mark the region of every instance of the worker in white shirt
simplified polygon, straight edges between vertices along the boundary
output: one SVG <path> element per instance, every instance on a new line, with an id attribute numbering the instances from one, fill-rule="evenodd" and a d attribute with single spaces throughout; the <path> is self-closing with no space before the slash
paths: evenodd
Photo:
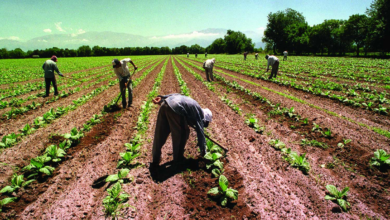
<path id="1" fill-rule="evenodd" d="M 187 53 L 187 58 L 189 58 L 189 53 Z"/>
<path id="2" fill-rule="evenodd" d="M 211 82 L 210 81 L 210 77 L 212 81 L 214 81 L 213 74 L 213 66 L 215 63 L 215 58 L 213 58 L 211 59 L 206 60 L 203 64 L 203 68 L 205 69 L 207 81 Z"/>
<path id="3" fill-rule="evenodd" d="M 284 56 L 283 61 L 287 60 L 288 51 L 284 51 L 283 54 Z"/>
<path id="4" fill-rule="evenodd" d="M 127 63 L 131 63 L 136 71 L 137 67 L 130 58 L 126 58 L 121 60 L 116 59 L 112 60 L 114 71 L 117 76 L 119 80 L 120 90 L 122 98 L 122 104 L 123 108 L 126 108 L 126 96 L 125 98 L 126 91 L 126 87 L 128 90 L 128 103 L 127 107 L 130 107 L 132 103 L 132 84 L 131 75 L 128 68 Z"/>
<path id="5" fill-rule="evenodd" d="M 258 53 L 255 53 L 255 58 L 257 61 L 258 57 Z"/>
<path id="6" fill-rule="evenodd" d="M 273 79 L 271 78 L 276 77 L 278 71 L 279 65 L 279 60 L 276 56 L 272 56 L 266 55 L 265 58 L 268 62 L 267 63 L 267 73 L 269 69 L 269 66 L 272 66 L 271 75 L 270 73 L 269 79 Z"/>

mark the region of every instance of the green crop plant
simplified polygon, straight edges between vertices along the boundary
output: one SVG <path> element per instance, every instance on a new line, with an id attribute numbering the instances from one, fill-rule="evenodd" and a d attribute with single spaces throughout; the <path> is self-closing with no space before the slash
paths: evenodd
<path id="1" fill-rule="evenodd" d="M 87 124 L 92 125 L 93 125 L 97 124 L 101 122 L 100 117 L 102 117 L 102 115 L 100 115 L 94 114 L 92 118 L 87 122 Z"/>
<path id="2" fill-rule="evenodd" d="M 308 118 L 304 118 L 303 120 L 303 124 L 306 125 L 308 124 Z"/>
<path id="3" fill-rule="evenodd" d="M 0 193 L 12 193 L 14 192 L 20 188 L 24 187 L 28 185 L 32 182 L 36 180 L 34 179 L 33 179 L 26 181 L 24 179 L 24 175 L 17 175 L 15 172 L 11 180 L 11 185 L 4 187 L 1 191 L 0 189 Z"/>
<path id="4" fill-rule="evenodd" d="M 258 123 L 258 119 L 253 116 L 255 115 L 251 115 L 248 119 L 246 119 L 245 123 L 250 127 L 254 129 L 256 133 L 263 133 L 265 129 L 265 127 L 264 126 L 260 126 Z"/>
<path id="5" fill-rule="evenodd" d="M 222 206 L 226 206 L 229 201 L 233 201 L 238 199 L 238 191 L 234 189 L 228 187 L 229 184 L 227 179 L 224 175 L 220 175 L 219 178 L 219 187 L 215 187 L 209 190 L 207 194 L 210 194 L 218 198 Z"/>
<path id="6" fill-rule="evenodd" d="M 134 142 L 132 143 L 125 143 L 124 145 L 127 149 L 127 151 L 129 151 L 135 154 L 136 153 L 138 153 L 140 149 L 141 145 L 141 143 L 138 143 Z"/>
<path id="7" fill-rule="evenodd" d="M 126 193 L 122 193 L 122 189 L 121 184 L 117 181 L 111 188 L 107 189 L 108 195 L 103 199 L 104 213 L 108 216 L 112 216 L 112 219 L 116 219 L 116 217 L 120 214 L 119 211 L 121 209 L 129 206 L 129 204 L 123 204 L 129 199 L 130 195 Z"/>
<path id="8" fill-rule="evenodd" d="M 32 134 L 36 129 L 32 128 L 29 124 L 26 124 L 23 128 L 23 129 L 18 130 L 21 131 L 22 134 L 20 135 L 24 135 L 24 136 Z"/>
<path id="9" fill-rule="evenodd" d="M 313 126 L 312 131 L 316 131 L 321 132 L 322 128 L 317 124 L 313 122 Z"/>
<path id="10" fill-rule="evenodd" d="M 45 121 L 43 121 L 43 117 L 38 117 L 34 119 L 34 123 L 33 124 L 34 128 L 37 128 L 35 129 L 42 127 L 45 123 Z"/>
<path id="11" fill-rule="evenodd" d="M 209 161 L 207 161 L 206 166 L 207 169 L 210 169 L 214 167 L 221 169 L 223 169 L 223 162 L 222 162 L 218 159 L 222 157 L 222 154 L 218 153 L 213 153 L 207 152 L 204 158 Z"/>
<path id="12" fill-rule="evenodd" d="M 106 179 L 105 181 L 108 182 L 117 182 L 122 183 L 127 182 L 130 180 L 127 178 L 128 174 L 130 171 L 129 169 L 120 169 L 117 174 L 109 175 Z"/>
<path id="13" fill-rule="evenodd" d="M 371 158 L 370 163 L 371 166 L 377 166 L 382 168 L 386 166 L 390 166 L 390 154 L 386 154 L 388 153 L 386 151 L 382 149 L 378 149 L 378 150 L 374 152 L 374 157 Z"/>
<path id="14" fill-rule="evenodd" d="M 72 143 L 70 140 L 65 140 L 60 143 L 59 144 L 59 148 L 61 148 L 63 150 L 67 150 L 69 147 L 70 149 L 70 147 Z"/>
<path id="15" fill-rule="evenodd" d="M 82 132 L 77 130 L 77 128 L 75 127 L 70 131 L 72 132 L 63 135 L 64 138 L 69 140 L 74 144 L 78 143 L 80 138 L 84 136 Z"/>
<path id="16" fill-rule="evenodd" d="M 51 161 L 56 162 L 60 162 L 62 159 L 66 154 L 66 153 L 63 149 L 58 147 L 55 145 L 50 145 L 50 146 L 46 148 L 45 153 L 46 151 L 47 156 L 51 158 Z"/>
<path id="17" fill-rule="evenodd" d="M 306 160 L 305 156 L 306 154 L 299 155 L 297 152 L 293 151 L 292 152 L 290 148 L 289 147 L 286 151 L 285 148 L 282 151 L 282 152 L 287 155 L 284 158 L 285 160 L 291 164 L 291 166 L 295 167 L 302 171 L 304 174 L 308 174 L 308 173 L 310 170 L 310 165 L 308 161 Z"/>
<path id="18" fill-rule="evenodd" d="M 320 148 L 327 149 L 329 147 L 326 143 L 320 142 L 316 140 L 312 140 L 302 139 L 300 145 L 305 146 L 322 147 Z"/>
<path id="19" fill-rule="evenodd" d="M 321 132 L 323 136 L 328 137 L 326 138 L 331 138 L 332 137 L 332 133 L 330 128 L 329 127 L 326 131 L 322 132 Z"/>
<path id="20" fill-rule="evenodd" d="M 32 173 L 26 178 L 29 179 L 34 176 L 38 175 L 41 173 L 51 176 L 55 168 L 50 166 L 45 166 L 45 163 L 52 161 L 50 160 L 52 159 L 45 154 L 42 156 L 41 156 L 31 159 L 30 164 L 23 168 L 22 170 L 26 170 Z"/>
<path id="21" fill-rule="evenodd" d="M 117 165 L 117 168 L 123 167 L 127 167 L 131 165 L 132 161 L 140 155 L 141 154 L 136 154 L 132 152 L 123 152 L 125 153 L 120 153 L 120 157 L 121 157 Z"/>
<path id="22" fill-rule="evenodd" d="M 1 200 L 0 201 L 0 212 L 2 212 L 2 210 L 3 206 L 4 206 L 10 203 L 15 201 L 17 198 L 18 197 L 8 197 L 10 198 L 5 198 Z"/>
<path id="23" fill-rule="evenodd" d="M 269 144 L 273 147 L 278 150 L 280 150 L 286 147 L 286 146 L 283 142 L 278 139 L 271 139 L 269 142 Z"/>
<path id="24" fill-rule="evenodd" d="M 19 135 L 14 134 L 16 133 L 12 133 L 4 136 L 3 137 L 0 143 L 0 148 L 7 148 L 12 146 L 16 144 L 18 139 Z"/>
<path id="25" fill-rule="evenodd" d="M 206 144 L 207 152 L 212 153 L 222 153 L 223 151 L 223 149 L 217 145 L 216 146 L 213 142 L 206 138 Z"/>
<path id="26" fill-rule="evenodd" d="M 350 203 L 345 200 L 344 198 L 349 190 L 349 187 L 345 187 L 342 191 L 338 191 L 338 189 L 333 185 L 327 185 L 326 187 L 327 189 L 331 195 L 326 195 L 325 198 L 327 200 L 331 200 L 335 202 L 345 211 L 347 211 L 348 206 L 350 206 Z"/>
<path id="27" fill-rule="evenodd" d="M 52 122 L 56 118 L 55 115 L 53 108 L 51 108 L 48 112 L 44 113 L 43 118 L 43 122 L 44 120 L 46 124 L 47 122 L 47 124 Z"/>

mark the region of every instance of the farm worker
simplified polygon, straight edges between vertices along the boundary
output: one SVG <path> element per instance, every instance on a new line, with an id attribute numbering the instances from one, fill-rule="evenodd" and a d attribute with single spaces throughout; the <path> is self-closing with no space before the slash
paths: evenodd
<path id="1" fill-rule="evenodd" d="M 189 53 L 187 53 L 187 58 L 189 58 Z"/>
<path id="2" fill-rule="evenodd" d="M 45 73 L 44 77 L 45 77 L 46 94 L 42 97 L 48 97 L 49 95 L 50 89 L 50 85 L 52 82 L 54 89 L 54 95 L 57 96 L 58 94 L 58 90 L 56 82 L 56 80 L 54 72 L 55 72 L 62 77 L 64 77 L 64 76 L 59 70 L 56 64 L 57 60 L 57 58 L 54 54 L 49 60 L 46 60 L 42 67 Z"/>
<path id="3" fill-rule="evenodd" d="M 255 53 L 255 58 L 257 61 L 258 57 L 258 53 Z"/>
<path id="4" fill-rule="evenodd" d="M 265 58 L 266 59 L 268 60 L 267 69 L 267 73 L 269 69 L 269 66 L 272 66 L 271 75 L 270 73 L 269 79 L 273 79 L 271 78 L 276 77 L 278 71 L 279 65 L 279 60 L 276 56 L 272 56 L 266 55 Z"/>
<path id="5" fill-rule="evenodd" d="M 288 51 L 284 51 L 283 54 L 284 56 L 283 61 L 286 60 L 287 60 Z"/>
<path id="6" fill-rule="evenodd" d="M 121 60 L 116 59 L 112 60 L 114 71 L 117 76 L 119 80 L 120 92 L 121 92 L 122 100 L 122 104 L 123 108 L 126 108 L 126 96 L 125 98 L 126 91 L 126 87 L 128 90 L 128 107 L 130 107 L 132 103 L 132 84 L 131 75 L 128 68 L 127 63 L 131 63 L 136 71 L 137 67 L 130 58 L 126 58 Z"/>
<path id="7" fill-rule="evenodd" d="M 215 63 L 215 58 L 213 58 L 211 59 L 206 60 L 203 64 L 203 68 L 205 69 L 207 81 L 211 82 L 210 81 L 210 77 L 212 81 L 214 81 L 213 74 L 213 66 Z"/>
<path id="8" fill-rule="evenodd" d="M 243 54 L 244 55 L 244 59 L 245 61 L 248 53 L 248 52 L 245 51 Z"/>
<path id="9" fill-rule="evenodd" d="M 193 99 L 189 97 L 177 93 L 162 96 L 160 95 L 153 99 L 153 102 L 161 106 L 158 113 L 152 151 L 153 160 L 151 166 L 156 167 L 159 165 L 161 156 L 161 149 L 165 143 L 170 132 L 172 137 L 173 157 L 174 161 L 179 161 L 184 159 L 184 149 L 190 133 L 189 126 L 195 129 L 197 135 L 198 145 L 202 156 L 206 155 L 206 145 L 204 131 L 204 127 L 207 127 L 212 120 L 212 113 L 208 108 L 202 109 L 200 105 Z"/>
<path id="10" fill-rule="evenodd" d="M 205 58 L 207 58 L 207 52 L 205 52 Z"/>
<path id="11" fill-rule="evenodd" d="M 197 58 L 197 53 L 195 53 L 195 58 Z"/>

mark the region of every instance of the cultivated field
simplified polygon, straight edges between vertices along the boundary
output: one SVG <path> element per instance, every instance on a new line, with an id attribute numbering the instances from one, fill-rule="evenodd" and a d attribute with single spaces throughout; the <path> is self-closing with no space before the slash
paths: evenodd
<path id="1" fill-rule="evenodd" d="M 389 160 L 383 155 L 379 155 L 379 148 L 390 154 L 390 105 L 388 100 L 390 89 L 390 64 L 388 60 L 353 58 L 289 57 L 286 62 L 281 55 L 278 77 L 270 81 L 266 72 L 266 61 L 262 54 L 257 61 L 250 54 L 245 62 L 240 55 L 209 55 L 208 58 L 216 57 L 214 72 L 215 82 L 207 83 L 202 65 L 205 56 L 130 56 L 139 69 L 133 76 L 133 107 L 122 109 L 108 105 L 118 98 L 119 86 L 111 65 L 112 57 L 82 58 L 59 58 L 58 67 L 63 74 L 74 79 L 57 77 L 60 95 L 43 98 L 44 88 L 42 65 L 46 59 L 0 60 L 0 132 L 1 142 L 0 165 L 0 199 L 1 219 L 104 219 L 109 215 L 126 219 L 390 219 L 390 201 Z M 185 151 L 186 160 L 179 164 L 169 163 L 173 159 L 170 136 L 163 149 L 161 165 L 157 170 L 150 170 L 151 152 L 158 107 L 151 102 L 155 95 L 181 93 L 192 97 L 204 108 L 209 108 L 213 113 L 213 121 L 205 132 L 228 149 L 227 153 L 209 142 L 207 159 L 199 158 L 195 131 L 192 130 Z M 93 184 L 100 177 L 108 178 L 109 183 Z M 329 185 L 333 185 L 340 191 L 345 190 L 344 196 Z M 383 161 L 371 159 L 382 156 Z M 227 192 L 223 192 L 228 181 Z"/>

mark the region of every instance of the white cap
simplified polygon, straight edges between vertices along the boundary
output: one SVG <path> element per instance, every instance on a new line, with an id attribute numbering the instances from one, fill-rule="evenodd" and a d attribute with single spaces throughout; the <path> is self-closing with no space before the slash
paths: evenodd
<path id="1" fill-rule="evenodd" d="M 212 121 L 212 112 L 207 108 L 201 110 L 203 110 L 204 118 L 204 120 L 210 122 Z"/>

